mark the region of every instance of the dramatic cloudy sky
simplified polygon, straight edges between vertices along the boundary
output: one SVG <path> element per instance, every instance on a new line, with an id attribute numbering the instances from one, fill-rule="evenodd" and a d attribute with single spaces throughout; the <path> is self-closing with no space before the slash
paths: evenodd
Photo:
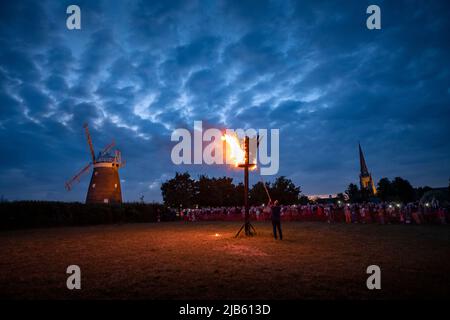
<path id="1" fill-rule="evenodd" d="M 450 173 L 450 25 L 448 1 L 298 1 L 242 0 L 212 1 L 165 0 L 161 1 L 115 1 L 73 0 L 37 1 L 5 0 L 0 2 L 0 194 L 9 199 L 84 200 L 89 174 L 70 192 L 65 191 L 64 182 L 90 161 L 82 124 L 89 121 L 94 145 L 98 151 L 114 138 L 127 164 L 121 171 L 124 199 L 131 202 L 144 195 L 146 200 L 160 200 L 160 182 L 178 171 L 188 171 L 193 174 L 230 175 L 240 180 L 242 174 L 226 167 L 174 166 L 170 159 L 172 129 L 181 127 L 193 130 L 193 120 L 202 120 L 209 126 L 224 128 L 281 128 L 280 175 L 285 175 L 301 186 L 305 194 L 329 194 L 343 191 L 349 182 L 358 182 L 358 141 L 362 143 L 368 165 L 375 178 L 403 176 L 416 185 L 447 186 Z M 382 31 L 369 31 L 365 26 L 368 4 L 378 4 L 382 11 Z M 66 29 L 66 7 L 77 3 L 82 9 L 82 30 L 70 31 Z M 250 182 L 259 180 L 255 173 Z"/>

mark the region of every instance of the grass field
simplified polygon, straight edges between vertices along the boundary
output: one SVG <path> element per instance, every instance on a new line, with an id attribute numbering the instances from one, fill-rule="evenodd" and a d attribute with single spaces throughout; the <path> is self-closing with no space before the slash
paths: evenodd
<path id="1" fill-rule="evenodd" d="M 281 241 L 272 240 L 270 223 L 254 223 L 258 233 L 256 237 L 235 239 L 234 235 L 240 227 L 240 223 L 218 222 L 185 224 L 180 222 L 152 224 L 135 224 L 10 231 L 0 233 L 0 298 L 53 299 L 110 299 L 343 299 L 450 298 L 450 226 L 354 225 L 292 222 L 283 224 L 285 239 Z M 372 264 L 380 265 L 382 274 L 382 289 L 370 291 L 366 287 L 366 267 Z M 70 291 L 66 288 L 66 267 L 73 264 L 81 266 L 82 289 Z"/>

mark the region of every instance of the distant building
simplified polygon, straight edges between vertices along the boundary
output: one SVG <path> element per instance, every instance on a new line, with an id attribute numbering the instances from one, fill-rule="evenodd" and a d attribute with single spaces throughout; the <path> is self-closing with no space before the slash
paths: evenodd
<path id="1" fill-rule="evenodd" d="M 424 193 L 420 200 L 421 203 L 424 204 L 429 203 L 430 205 L 437 206 L 441 205 L 444 206 L 448 206 L 450 203 L 450 198 L 449 187 L 441 187 L 437 188 L 432 188 L 428 191 Z"/>
<path id="2" fill-rule="evenodd" d="M 367 166 L 362 149 L 360 144 L 359 143 L 359 147 L 360 169 L 360 188 L 362 193 L 367 195 L 370 196 L 375 196 L 377 193 L 371 174 L 368 170 Z"/>
<path id="3" fill-rule="evenodd" d="M 327 199 L 335 199 L 337 196 L 337 194 L 317 194 L 313 195 L 307 195 L 308 199 L 310 200 Z"/>

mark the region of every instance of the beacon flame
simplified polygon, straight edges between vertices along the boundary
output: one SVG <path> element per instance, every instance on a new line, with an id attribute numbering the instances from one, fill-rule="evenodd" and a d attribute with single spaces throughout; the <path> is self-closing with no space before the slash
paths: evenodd
<path id="1" fill-rule="evenodd" d="M 240 164 L 246 163 L 245 162 L 245 153 L 243 149 L 241 147 L 240 142 L 236 135 L 226 134 L 222 135 L 222 140 L 224 140 L 228 146 L 226 150 L 227 150 L 226 154 L 227 158 L 227 163 L 233 163 L 236 167 Z"/>
<path id="2" fill-rule="evenodd" d="M 245 152 L 244 148 L 242 148 L 241 143 L 236 133 L 230 134 L 226 133 L 222 136 L 222 140 L 226 142 L 227 147 L 226 148 L 226 163 L 235 165 L 236 168 L 246 163 Z M 254 170 L 257 168 L 256 164 L 252 164 L 249 166 L 249 170 Z M 249 162 L 256 162 L 256 159 L 249 159 Z"/>

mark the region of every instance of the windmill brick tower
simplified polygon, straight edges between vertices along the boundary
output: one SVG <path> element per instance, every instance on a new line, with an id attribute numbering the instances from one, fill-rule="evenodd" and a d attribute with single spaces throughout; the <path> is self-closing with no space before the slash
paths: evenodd
<path id="1" fill-rule="evenodd" d="M 377 191 L 374 184 L 372 177 L 368 170 L 362 149 L 360 144 L 359 143 L 359 147 L 360 169 L 360 187 L 361 191 L 367 195 L 372 196 L 376 195 Z"/>
<path id="2" fill-rule="evenodd" d="M 66 182 L 66 189 L 71 190 L 74 184 L 80 181 L 81 176 L 88 171 L 93 165 L 93 170 L 86 198 L 86 204 L 96 203 L 117 204 L 122 203 L 122 199 L 120 181 L 118 170 L 125 165 L 121 158 L 121 154 L 119 150 L 112 151 L 112 149 L 115 145 L 114 141 L 106 147 L 96 156 L 87 124 L 84 125 L 86 136 L 90 150 L 92 161 L 88 164 L 70 180 Z"/>

